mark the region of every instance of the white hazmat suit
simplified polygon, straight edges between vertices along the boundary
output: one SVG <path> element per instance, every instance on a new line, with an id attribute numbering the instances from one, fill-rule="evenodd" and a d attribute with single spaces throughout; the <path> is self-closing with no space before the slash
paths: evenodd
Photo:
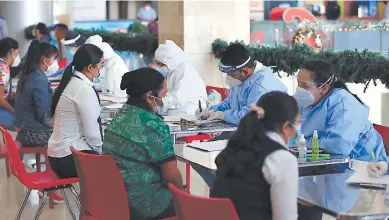
<path id="1" fill-rule="evenodd" d="M 205 83 L 199 74 L 191 64 L 184 62 L 185 58 L 184 51 L 171 40 L 167 40 L 164 44 L 159 45 L 159 46 L 155 53 L 155 60 L 156 60 L 166 65 L 169 70 L 167 77 L 168 92 L 166 97 L 163 100 L 163 110 L 169 115 L 183 115 L 194 114 L 199 107 L 198 103 L 201 101 L 203 110 L 205 109 L 207 96 Z"/>
<path id="2" fill-rule="evenodd" d="M 125 97 L 127 96 L 126 92 L 120 89 L 120 84 L 124 73 L 129 72 L 128 68 L 122 58 L 118 55 L 117 55 L 109 44 L 105 42 L 102 42 L 102 38 L 98 34 L 90 37 L 86 40 L 85 44 L 91 44 L 95 45 L 100 48 L 103 52 L 104 60 L 105 64 L 101 72 L 105 74 L 104 78 L 103 87 L 108 90 L 110 94 L 116 97 Z"/>

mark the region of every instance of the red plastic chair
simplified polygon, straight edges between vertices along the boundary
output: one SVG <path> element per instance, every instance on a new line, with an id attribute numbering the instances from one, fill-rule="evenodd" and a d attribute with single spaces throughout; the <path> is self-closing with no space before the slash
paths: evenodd
<path id="1" fill-rule="evenodd" d="M 121 175 L 117 166 L 111 155 L 95 155 L 83 153 L 78 151 L 72 147 L 71 147 L 78 174 L 80 178 L 81 209 L 80 214 L 80 220 L 91 216 L 95 219 L 104 220 L 112 219 L 119 220 L 130 220 L 130 212 L 127 194 Z M 104 176 L 101 175 L 103 172 Z"/>
<path id="2" fill-rule="evenodd" d="M 52 170 L 48 169 L 42 172 L 28 173 L 26 171 L 23 163 L 20 156 L 17 146 L 12 137 L 8 131 L 1 127 L 0 126 L 0 130 L 2 134 L 7 151 L 8 155 L 9 163 L 13 175 L 18 178 L 20 182 L 28 188 L 28 190 L 25 196 L 21 206 L 17 214 L 16 219 L 19 220 L 32 190 L 44 189 L 44 197 L 40 204 L 39 203 L 38 209 L 33 219 L 38 219 L 41 214 L 45 204 L 47 202 L 48 196 L 47 197 L 48 192 L 59 189 L 62 191 L 64 198 L 69 210 L 73 217 L 73 219 L 77 219 L 76 218 L 68 199 L 64 191 L 65 188 L 71 188 L 76 197 L 79 198 L 71 184 L 76 183 L 80 180 L 78 178 L 58 179 L 54 172 Z"/>
<path id="3" fill-rule="evenodd" d="M 384 145 L 386 152 L 386 153 L 389 157 L 389 127 L 384 126 L 380 125 L 374 124 L 374 127 L 382 137 L 383 139 Z"/>
<path id="4" fill-rule="evenodd" d="M 230 90 L 226 88 L 215 87 L 211 86 L 206 86 L 206 89 L 207 93 L 211 90 L 213 89 L 214 90 L 220 93 L 222 97 L 222 101 L 223 100 L 229 95 L 229 92 Z"/>
<path id="5" fill-rule="evenodd" d="M 179 189 L 169 182 L 168 186 L 172 193 L 173 197 L 176 207 L 176 212 L 178 219 L 183 220 L 222 220 L 239 220 L 237 213 L 233 204 L 230 199 L 210 198 L 205 198 L 191 195 L 186 192 Z"/>

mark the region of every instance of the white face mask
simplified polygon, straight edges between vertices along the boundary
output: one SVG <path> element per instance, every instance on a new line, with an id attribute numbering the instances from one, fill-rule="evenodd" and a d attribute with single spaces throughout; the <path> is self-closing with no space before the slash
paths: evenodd
<path id="1" fill-rule="evenodd" d="M 52 74 L 58 71 L 59 70 L 59 66 L 57 60 L 55 60 L 49 67 L 48 65 L 48 69 L 44 72 L 47 74 Z"/>
<path id="2" fill-rule="evenodd" d="M 21 60 L 20 55 L 16 56 L 18 57 L 15 57 L 13 64 L 12 63 L 11 67 L 16 67 L 20 64 Z"/>
<path id="3" fill-rule="evenodd" d="M 228 75 L 226 77 L 226 83 L 230 88 L 240 86 L 242 83 L 243 82 L 239 80 L 232 77 Z"/>

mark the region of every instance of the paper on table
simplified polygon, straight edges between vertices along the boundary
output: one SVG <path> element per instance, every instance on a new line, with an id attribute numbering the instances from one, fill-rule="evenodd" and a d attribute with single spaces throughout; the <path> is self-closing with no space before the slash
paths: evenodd
<path id="1" fill-rule="evenodd" d="M 206 142 L 192 143 L 188 144 L 188 147 L 196 148 L 202 150 L 210 152 L 215 151 L 220 151 L 224 149 L 227 146 L 228 140 L 221 140 L 219 141 Z"/>
<path id="2" fill-rule="evenodd" d="M 389 185 L 389 176 L 387 175 L 383 176 L 379 178 L 373 178 L 368 175 L 366 167 L 365 168 L 357 169 L 355 173 L 346 181 L 347 183 L 356 184 L 361 184 L 380 185 Z"/>
<path id="3" fill-rule="evenodd" d="M 99 94 L 100 100 L 104 101 L 108 101 L 116 103 L 124 103 L 128 100 L 127 99 L 126 97 L 117 97 L 101 94 Z"/>
<path id="4" fill-rule="evenodd" d="M 183 119 L 190 121 L 196 121 L 197 119 L 198 118 L 194 115 L 177 115 L 175 116 L 164 116 L 164 121 L 167 122 L 180 122 L 182 118 Z"/>
<path id="5" fill-rule="evenodd" d="M 123 107 L 123 104 L 112 104 L 110 105 L 104 106 L 104 108 L 109 109 L 119 109 Z"/>

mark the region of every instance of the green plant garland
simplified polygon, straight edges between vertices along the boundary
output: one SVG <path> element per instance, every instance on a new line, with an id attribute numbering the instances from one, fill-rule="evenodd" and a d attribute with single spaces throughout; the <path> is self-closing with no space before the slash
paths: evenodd
<path id="1" fill-rule="evenodd" d="M 331 62 L 334 66 L 338 77 L 344 81 L 350 83 L 361 83 L 365 84 L 365 92 L 370 82 L 373 82 L 376 86 L 376 81 L 379 80 L 389 89 L 389 59 L 376 52 L 371 52 L 367 50 L 360 52 L 356 50 L 347 50 L 339 52 L 335 52 L 332 50 L 327 50 L 316 52 L 306 45 L 280 46 L 273 47 L 267 46 L 257 46 L 247 45 L 237 40 L 236 43 L 242 43 L 249 51 L 253 58 L 267 66 L 276 66 L 275 72 L 285 72 L 289 75 L 287 76 L 296 74 L 300 66 L 304 61 L 312 59 L 323 59 Z M 228 43 L 217 38 L 212 45 L 213 52 L 217 58 L 220 58 L 223 51 L 228 45 Z"/>
<path id="2" fill-rule="evenodd" d="M 158 47 L 158 36 L 154 34 L 146 33 L 121 33 L 111 32 L 100 30 L 93 30 L 73 29 L 77 32 L 83 36 L 87 38 L 94 35 L 99 35 L 102 37 L 103 41 L 109 43 L 115 50 L 122 51 L 131 51 L 140 53 L 146 56 L 153 56 L 154 52 Z M 26 39 L 30 40 L 34 39 L 32 32 L 34 25 L 25 28 L 24 33 Z"/>

